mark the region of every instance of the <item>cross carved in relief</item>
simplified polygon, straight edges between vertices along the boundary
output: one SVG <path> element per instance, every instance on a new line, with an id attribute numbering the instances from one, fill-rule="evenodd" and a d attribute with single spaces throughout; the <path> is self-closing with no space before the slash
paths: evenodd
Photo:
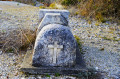
<path id="1" fill-rule="evenodd" d="M 54 64 L 58 63 L 57 62 L 57 56 L 60 51 L 59 50 L 63 49 L 63 45 L 58 45 L 57 41 L 56 43 L 55 41 L 54 45 L 48 45 L 48 48 L 53 50 L 51 50 L 51 54 L 53 55 L 53 58 L 52 59 Z"/>

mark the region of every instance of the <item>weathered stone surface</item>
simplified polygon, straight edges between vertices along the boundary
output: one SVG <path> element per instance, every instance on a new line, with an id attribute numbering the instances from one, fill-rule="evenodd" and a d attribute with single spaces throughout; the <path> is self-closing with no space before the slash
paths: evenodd
<path id="1" fill-rule="evenodd" d="M 32 57 L 33 53 L 32 55 L 32 50 L 28 50 L 26 53 L 25 57 L 21 66 L 21 71 L 26 73 L 33 74 L 38 74 L 36 75 L 40 74 L 44 74 L 44 75 L 48 74 L 55 75 L 57 73 L 61 74 L 62 75 L 74 75 L 75 76 L 79 74 L 80 73 L 84 72 L 88 72 L 87 67 L 86 69 L 85 65 L 82 64 L 84 64 L 82 60 L 81 62 L 81 56 L 79 54 L 81 53 L 78 51 L 76 52 L 80 53 L 76 55 L 80 57 L 75 61 L 78 61 L 80 63 L 75 63 L 77 64 L 73 67 L 68 67 L 70 68 L 66 67 L 41 67 L 43 66 L 39 67 L 36 67 L 32 66 Z"/>
<path id="2" fill-rule="evenodd" d="M 67 67 L 73 66 L 75 65 L 76 55 L 76 41 L 73 36 L 71 32 L 68 27 L 62 26 L 64 25 L 54 24 L 50 24 L 46 26 L 42 28 L 42 29 L 39 33 L 36 39 L 34 50 L 33 57 L 32 65 L 37 67 L 42 66 L 59 66 L 63 67 L 64 66 L 69 66 Z"/>
<path id="3" fill-rule="evenodd" d="M 37 33 L 38 34 L 42 28 L 46 25 L 51 24 L 60 24 L 66 26 L 68 26 L 68 22 L 63 16 L 62 17 L 60 13 L 46 13 L 40 24 L 38 28 Z"/>
<path id="4" fill-rule="evenodd" d="M 39 16 L 39 20 L 41 21 L 47 12 L 48 13 L 60 13 L 67 21 L 69 17 L 69 13 L 70 14 L 68 10 L 63 10 L 51 9 L 40 9 Z"/>

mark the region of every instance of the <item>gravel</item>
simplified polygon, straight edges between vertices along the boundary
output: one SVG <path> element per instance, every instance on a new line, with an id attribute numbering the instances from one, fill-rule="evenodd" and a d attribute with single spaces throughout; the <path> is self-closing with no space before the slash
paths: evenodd
<path id="1" fill-rule="evenodd" d="M 0 4 L 11 5 L 9 6 L 19 7 L 30 6 L 30 5 L 25 4 L 13 1 L 0 1 Z"/>
<path id="2" fill-rule="evenodd" d="M 73 34 L 79 36 L 80 38 L 81 44 L 82 42 L 83 55 L 86 65 L 89 68 L 94 68 L 97 70 L 106 72 L 106 74 L 103 74 L 104 78 L 105 79 L 112 79 L 112 78 L 116 79 L 120 79 L 120 25 L 117 25 L 117 23 L 105 22 L 107 23 L 100 23 L 96 21 L 92 21 L 90 22 L 78 16 L 74 16 L 70 17 L 69 25 Z M 45 76 L 37 75 L 26 75 L 19 71 L 20 67 L 20 65 L 22 62 L 25 54 L 23 53 L 16 54 L 14 53 L 2 53 L 4 52 L 0 50 L 0 79 L 76 79 L 76 77 L 68 76 L 64 76 L 56 77 L 51 75 L 51 77 L 50 78 Z M 9 5 L 9 3 L 7 4 L 3 5 L 3 2 L 2 5 L 0 0 L 0 10 L 3 10 L 6 14 L 3 13 L 0 17 L 0 25 L 8 27 L 9 26 L 17 26 L 17 24 L 21 26 L 21 25 L 26 26 L 30 26 L 37 27 L 38 23 L 38 16 L 35 16 L 38 11 L 38 9 L 36 8 L 32 8 L 32 11 L 30 11 L 30 8 L 28 8 L 30 12 L 26 12 L 27 7 L 24 11 L 23 10 L 20 14 L 18 11 L 20 10 L 17 10 L 18 13 L 10 11 L 9 9 L 5 9 L 7 8 L 8 8 L 12 9 L 9 7 L 14 5 Z M 8 6 L 5 8 L 5 5 Z M 7 16 L 8 16 L 8 18 L 4 17 Z M 24 12 L 25 10 L 25 13 L 22 12 Z M 30 13 L 32 14 L 29 14 Z"/>
<path id="3" fill-rule="evenodd" d="M 104 74 L 104 77 L 107 78 L 112 78 L 119 79 L 120 77 L 120 49 L 119 51 L 120 45 L 120 39 L 115 41 L 114 40 L 110 40 L 102 38 L 103 35 L 103 37 L 106 36 L 104 37 L 109 36 L 110 36 L 114 38 L 120 38 L 120 36 L 119 36 L 115 34 L 120 33 L 120 31 L 117 29 L 120 29 L 120 25 L 119 27 L 116 23 L 110 24 L 112 23 L 107 24 L 109 23 L 99 23 L 100 24 L 96 26 L 96 24 L 94 24 L 98 22 L 95 22 L 93 21 L 90 25 L 86 20 L 79 18 L 81 17 L 75 16 L 77 17 L 71 17 L 70 20 L 70 24 L 69 24 L 72 31 L 74 35 L 75 35 L 79 36 L 81 40 L 80 40 L 82 43 L 82 48 L 84 52 L 83 53 L 85 54 L 83 54 L 85 62 L 86 62 L 86 66 L 89 68 L 94 68 L 100 71 L 103 71 L 107 73 L 107 75 Z M 109 32 L 112 31 L 112 33 Z M 115 29 L 117 30 L 112 30 Z M 100 34 L 101 36 L 99 36 Z"/>

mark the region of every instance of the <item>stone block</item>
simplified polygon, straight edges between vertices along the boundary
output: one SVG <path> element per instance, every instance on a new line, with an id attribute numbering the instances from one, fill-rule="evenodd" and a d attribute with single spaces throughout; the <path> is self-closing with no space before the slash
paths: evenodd
<path id="1" fill-rule="evenodd" d="M 60 13 L 46 13 L 39 26 L 37 30 L 37 35 L 43 27 L 49 24 L 60 24 L 66 26 L 68 26 L 68 22 L 63 16 L 62 17 Z"/>
<path id="2" fill-rule="evenodd" d="M 51 9 L 40 9 L 39 16 L 39 20 L 41 21 L 47 12 L 48 13 L 60 13 L 68 22 L 69 14 L 70 14 L 68 10 L 63 10 Z"/>
<path id="3" fill-rule="evenodd" d="M 36 67 L 32 66 L 32 54 L 33 56 L 32 50 L 28 50 L 26 54 L 22 64 L 21 67 L 21 71 L 25 73 L 33 74 L 37 74 L 38 76 L 38 74 L 43 75 L 47 75 L 47 74 L 51 75 L 55 75 L 56 73 L 62 75 L 69 75 L 78 76 L 79 73 L 84 72 L 88 72 L 87 68 L 82 64 L 85 64 L 81 61 L 81 57 L 78 53 L 77 56 L 80 56 L 78 60 L 75 60 L 79 62 L 80 63 L 75 63 L 77 64 L 73 67 L 42 67 L 44 66 Z"/>

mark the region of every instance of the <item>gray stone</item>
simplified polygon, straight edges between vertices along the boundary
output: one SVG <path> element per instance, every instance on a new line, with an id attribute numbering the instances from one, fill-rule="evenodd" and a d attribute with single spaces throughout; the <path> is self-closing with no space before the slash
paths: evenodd
<path id="1" fill-rule="evenodd" d="M 45 4 L 38 3 L 37 2 L 35 6 L 38 7 L 43 6 Z"/>
<path id="2" fill-rule="evenodd" d="M 67 66 L 70 67 L 75 65 L 76 57 L 76 41 L 69 28 L 62 25 L 56 24 L 50 24 L 46 26 L 42 28 L 42 29 L 39 33 L 36 39 L 33 55 L 32 65 L 36 67 L 45 66 L 59 66 L 63 67 Z"/>
<path id="3" fill-rule="evenodd" d="M 69 13 L 70 14 L 68 10 L 63 10 L 51 9 L 40 9 L 39 16 L 39 20 L 41 21 L 44 17 L 46 13 L 60 13 L 67 21 L 69 17 Z"/>
<path id="4" fill-rule="evenodd" d="M 45 5 L 37 1 L 34 1 L 36 7 L 44 6 Z"/>
<path id="5" fill-rule="evenodd" d="M 0 49 L 0 55 L 3 53 Z"/>
<path id="6" fill-rule="evenodd" d="M 60 13 L 46 13 L 40 24 L 38 28 L 37 33 L 38 34 L 43 27 L 49 24 L 60 24 L 66 26 L 68 26 L 68 21 L 63 17 L 62 17 Z"/>
<path id="7" fill-rule="evenodd" d="M 48 75 L 46 74 L 52 75 L 56 75 L 54 74 L 59 73 L 61 75 L 69 75 L 78 76 L 78 74 L 84 72 L 88 72 L 88 71 L 85 66 L 86 65 L 82 65 L 84 64 L 83 61 L 81 61 L 82 56 L 81 58 L 80 53 L 77 48 L 77 57 L 76 55 L 77 60 L 75 61 L 77 61 L 75 66 L 73 67 L 49 67 L 51 66 L 46 67 L 42 66 L 40 67 L 36 67 L 32 66 L 32 57 L 33 55 L 32 50 L 28 50 L 26 53 L 25 57 L 22 64 L 21 65 L 21 69 L 20 70 L 25 73 L 32 74 L 37 74 L 37 75 L 39 74 L 42 75 L 40 74 L 44 75 Z"/>

